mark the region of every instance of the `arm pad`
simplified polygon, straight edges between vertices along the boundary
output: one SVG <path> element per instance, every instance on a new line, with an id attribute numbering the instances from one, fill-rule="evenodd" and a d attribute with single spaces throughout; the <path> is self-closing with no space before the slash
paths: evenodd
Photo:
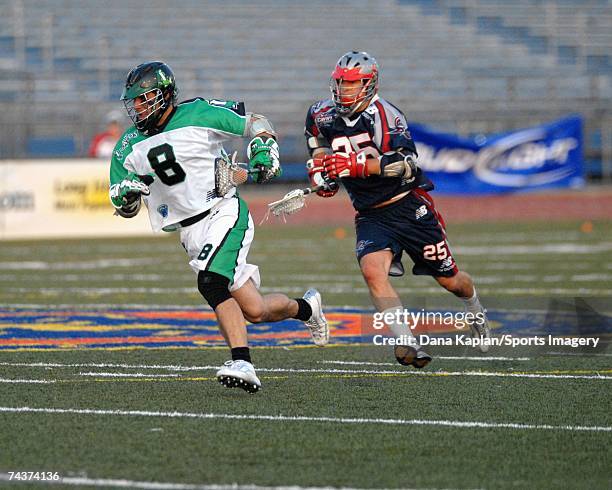
<path id="1" fill-rule="evenodd" d="M 245 136 L 246 136 L 252 139 L 262 134 L 262 133 L 266 133 L 272 136 L 276 139 L 277 135 L 271 122 L 264 116 L 252 113 L 247 113 L 247 121 L 245 129 Z"/>
<path id="2" fill-rule="evenodd" d="M 307 136 L 307 145 L 310 155 L 313 156 L 315 152 L 319 151 L 323 151 L 327 154 L 331 152 L 331 149 L 328 143 L 322 137 L 318 136 Z"/>
<path id="3" fill-rule="evenodd" d="M 382 156 L 380 162 L 381 176 L 386 177 L 400 177 L 407 180 L 415 179 L 417 169 L 417 165 L 414 158 L 414 155 L 404 150 L 399 150 L 392 153 L 388 153 Z"/>

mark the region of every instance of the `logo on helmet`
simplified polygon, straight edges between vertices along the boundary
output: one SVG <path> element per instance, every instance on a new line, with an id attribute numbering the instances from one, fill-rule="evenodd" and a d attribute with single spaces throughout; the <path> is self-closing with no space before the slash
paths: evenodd
<path id="1" fill-rule="evenodd" d="M 161 70 L 157 71 L 158 82 L 162 87 L 166 87 L 172 84 L 173 80 L 170 78 L 166 77 L 165 73 Z"/>

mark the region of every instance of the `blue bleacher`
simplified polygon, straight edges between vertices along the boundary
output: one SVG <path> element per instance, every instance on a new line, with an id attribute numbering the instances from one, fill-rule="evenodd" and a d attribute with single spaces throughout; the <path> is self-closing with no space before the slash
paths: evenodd
<path id="1" fill-rule="evenodd" d="M 76 157 L 76 145 L 73 137 L 65 136 L 60 136 L 58 137 L 32 137 L 27 140 L 27 152 L 29 156 L 34 158 L 51 157 Z"/>
<path id="2" fill-rule="evenodd" d="M 14 54 L 15 46 L 15 40 L 13 36 L 0 36 L 0 57 L 9 54 Z"/>
<path id="3" fill-rule="evenodd" d="M 41 67 L 43 63 L 43 49 L 40 47 L 27 47 L 25 51 L 25 57 L 26 65 L 31 68 Z"/>

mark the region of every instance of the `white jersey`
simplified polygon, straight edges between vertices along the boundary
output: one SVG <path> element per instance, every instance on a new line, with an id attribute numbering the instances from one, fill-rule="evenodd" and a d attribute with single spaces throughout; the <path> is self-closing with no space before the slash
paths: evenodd
<path id="1" fill-rule="evenodd" d="M 198 98 L 179 104 L 167 124 L 160 133 L 147 137 L 132 127 L 126 131 L 115 147 L 111 163 L 110 186 L 116 185 L 131 174 L 142 176 L 151 175 L 154 180 L 149 186 L 150 196 L 143 196 L 143 201 L 148 209 L 151 225 L 154 231 L 172 231 L 180 221 L 204 212 L 220 201 L 215 192 L 214 162 L 222 153 L 223 143 L 231 138 L 244 136 L 247 125 L 247 117 L 242 103 L 202 99 Z M 229 197 L 236 192 L 233 188 L 225 197 Z"/>

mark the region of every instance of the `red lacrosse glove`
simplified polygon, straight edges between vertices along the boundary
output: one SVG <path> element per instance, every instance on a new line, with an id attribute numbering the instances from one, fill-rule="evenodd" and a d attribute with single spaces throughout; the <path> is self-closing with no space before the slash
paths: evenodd
<path id="1" fill-rule="evenodd" d="M 367 157 L 364 152 L 357 153 L 352 152 L 350 153 L 335 153 L 331 155 L 325 155 L 323 158 L 324 169 L 328 176 L 328 177 L 333 179 L 349 177 L 354 178 L 365 178 L 369 176 L 366 165 Z"/>
<path id="2" fill-rule="evenodd" d="M 319 157 L 307 161 L 308 176 L 311 184 L 313 186 L 325 185 L 325 188 L 317 191 L 317 195 L 324 197 L 333 197 L 338 191 L 339 187 L 337 183 L 331 180 L 326 176 L 323 164 L 323 159 Z"/>

